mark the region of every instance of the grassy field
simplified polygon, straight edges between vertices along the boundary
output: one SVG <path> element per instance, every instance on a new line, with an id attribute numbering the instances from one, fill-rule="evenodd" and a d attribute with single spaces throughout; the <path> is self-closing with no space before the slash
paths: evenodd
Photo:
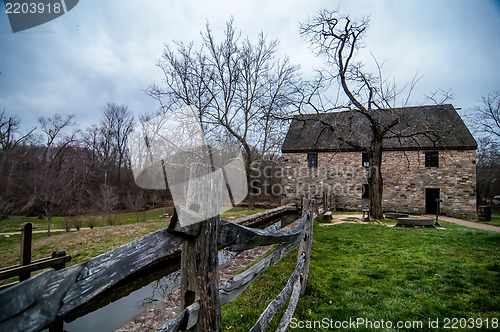
<path id="1" fill-rule="evenodd" d="M 315 225 L 309 280 L 305 296 L 301 297 L 294 317 L 295 327 L 308 321 L 321 321 L 325 319 L 342 322 L 362 318 L 366 320 L 391 322 L 395 327 L 398 321 L 410 321 L 416 327 L 402 330 L 428 330 L 429 318 L 433 321 L 439 320 L 439 326 L 443 328 L 447 318 L 475 318 L 474 325 L 500 319 L 500 234 L 467 228 L 453 224 L 441 222 L 447 229 L 387 227 L 379 225 L 345 224 L 321 227 Z M 283 288 L 296 263 L 296 254 L 292 253 L 276 266 L 267 270 L 237 299 L 223 308 L 223 330 L 238 331 L 248 331 L 268 304 Z M 284 308 L 274 319 L 268 330 L 273 332 L 281 320 Z M 328 330 L 318 326 L 308 331 Z M 394 327 L 384 331 L 397 331 Z M 422 322 L 422 328 L 418 328 L 418 322 Z"/>
<path id="2" fill-rule="evenodd" d="M 111 227 L 95 227 L 94 229 L 69 232 L 52 232 L 49 238 L 46 233 L 33 233 L 32 260 L 49 257 L 54 250 L 65 250 L 67 254 L 73 257 L 67 266 L 78 264 L 129 242 L 168 225 L 170 218 L 136 223 L 134 214 L 127 213 L 114 215 L 115 220 L 123 220 L 120 224 L 116 223 Z M 20 240 L 20 235 L 0 236 L 0 267 L 4 267 L 19 264 Z M 263 211 L 262 209 L 249 210 L 245 208 L 234 208 L 221 215 L 226 219 L 236 219 L 251 214 Z M 18 229 L 26 219 L 14 217 L 7 221 L 11 229 Z M 156 217 L 171 210 L 171 208 L 162 208 L 155 211 Z M 43 221 L 33 219 L 38 230 L 43 229 Z M 18 280 L 18 277 L 0 281 L 0 285 Z M 152 211 L 148 211 L 148 216 L 152 216 Z M 57 218 L 61 223 L 61 218 Z"/>
<path id="3" fill-rule="evenodd" d="M 51 219 L 51 229 L 65 229 L 69 227 L 74 230 L 77 223 L 82 227 L 88 227 L 92 225 L 96 227 L 107 226 L 107 219 L 99 215 L 84 215 L 80 216 L 58 216 Z M 0 221 L 0 233 L 15 232 L 25 222 L 31 222 L 36 229 L 37 230 L 48 230 L 48 221 L 45 219 L 40 219 L 36 217 L 10 216 L 10 218 Z M 143 221 L 157 219 L 163 214 L 168 213 L 171 215 L 173 212 L 173 207 L 164 207 L 138 213 L 139 221 Z M 135 212 L 112 214 L 111 217 L 113 225 L 132 224 L 137 222 L 137 216 Z"/>

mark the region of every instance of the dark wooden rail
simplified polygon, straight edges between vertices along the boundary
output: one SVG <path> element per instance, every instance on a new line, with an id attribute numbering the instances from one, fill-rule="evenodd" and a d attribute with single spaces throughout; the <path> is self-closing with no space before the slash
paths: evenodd
<path id="1" fill-rule="evenodd" d="M 45 271 L 29 279 L 0 291 L 0 331 L 38 331 L 63 318 L 72 312 L 89 303 L 103 292 L 110 289 L 128 277 L 178 252 L 181 244 L 187 242 L 184 237 L 172 233 L 166 227 L 85 262 L 58 271 L 52 270 Z M 309 206 L 308 211 L 297 226 L 292 230 L 278 230 L 272 227 L 265 230 L 254 229 L 226 221 L 221 220 L 218 224 L 217 240 L 219 249 L 225 247 L 240 251 L 263 245 L 280 244 L 274 250 L 251 268 L 229 280 L 218 288 L 221 305 L 230 302 L 246 289 L 251 282 L 266 268 L 279 262 L 284 255 L 300 246 L 300 250 L 297 268 L 301 271 L 293 274 L 281 298 L 292 296 L 287 312 L 287 316 L 293 315 L 298 298 L 295 294 L 298 280 L 303 283 L 308 264 L 311 245 L 303 242 L 312 242 L 312 222 L 316 206 L 306 203 L 305 207 Z M 188 329 L 197 325 L 200 303 L 197 299 L 178 316 L 164 325 L 159 331 L 176 331 L 180 327 Z M 28 273 L 34 267 L 46 266 L 48 259 L 33 262 L 24 267 L 23 273 Z M 69 258 L 64 257 L 50 258 L 52 264 L 61 264 Z M 280 212 L 287 211 L 293 208 L 287 207 Z M 285 321 L 279 325 L 288 326 Z"/>
<path id="2" fill-rule="evenodd" d="M 299 247 L 297 265 L 283 290 L 267 307 L 251 330 L 253 332 L 264 331 L 279 309 L 291 295 L 291 299 L 277 330 L 285 331 L 290 323 L 300 295 L 305 291 L 312 242 L 313 221 L 318 212 L 316 201 L 304 199 L 303 204 L 303 216 L 298 226 L 291 231 L 280 230 L 271 233 L 267 230 L 262 231 L 236 225 L 231 223 L 221 222 L 221 228 L 219 242 L 239 249 L 274 243 L 282 243 L 252 267 L 232 278 L 220 286 L 219 290 L 220 306 L 228 303 L 236 298 L 267 268 L 276 264 L 288 253 Z M 195 302 L 188 306 L 178 315 L 159 328 L 156 332 L 175 332 L 181 330 L 189 330 L 198 326 L 200 318 L 200 302 Z"/>
<path id="3" fill-rule="evenodd" d="M 45 258 L 38 260 L 34 261 L 30 264 L 22 266 L 18 265 L 4 268 L 0 269 L 0 280 L 6 279 L 24 274 L 27 274 L 35 271 L 60 265 L 66 263 L 70 261 L 72 257 L 64 254 L 64 255 L 60 257 L 50 258 Z"/>
<path id="4" fill-rule="evenodd" d="M 20 260 L 20 264 L 8 267 L 0 268 L 0 280 L 2 280 L 14 277 L 19 276 L 19 281 L 23 281 L 30 278 L 31 273 L 40 270 L 48 268 L 53 268 L 57 270 L 63 269 L 66 263 L 70 261 L 72 257 L 66 254 L 64 250 L 60 250 L 53 252 L 51 257 L 40 259 L 32 262 L 31 259 L 32 233 L 33 228 L 31 223 L 27 222 L 22 224 L 21 231 Z M 13 283 L 0 286 L 0 290 L 11 286 L 17 283 Z"/>

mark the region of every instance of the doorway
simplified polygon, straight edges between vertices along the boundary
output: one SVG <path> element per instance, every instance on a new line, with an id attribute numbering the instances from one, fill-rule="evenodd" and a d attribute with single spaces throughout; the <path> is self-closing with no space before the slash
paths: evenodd
<path id="1" fill-rule="evenodd" d="M 425 210 L 426 214 L 436 214 L 437 204 L 435 200 L 440 198 L 440 189 L 438 188 L 426 188 L 425 191 Z"/>

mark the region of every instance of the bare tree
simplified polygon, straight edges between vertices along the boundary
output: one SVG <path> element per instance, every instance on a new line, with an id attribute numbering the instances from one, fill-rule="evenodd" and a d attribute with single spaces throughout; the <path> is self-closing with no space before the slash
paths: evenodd
<path id="1" fill-rule="evenodd" d="M 8 116 L 4 110 L 0 115 L 0 145 L 2 156 L 0 160 L 0 175 L 3 171 L 6 163 L 11 151 L 21 144 L 25 142 L 30 136 L 36 128 L 32 129 L 18 137 L 17 136 L 19 130 L 19 126 L 20 120 L 17 116 Z"/>
<path id="2" fill-rule="evenodd" d="M 226 25 L 224 39 L 218 43 L 208 24 L 204 33 L 202 47 L 194 53 L 192 44 L 177 43 L 176 52 L 167 47 L 159 64 L 165 74 L 165 87 L 153 86 L 149 89 L 151 95 L 159 100 L 163 109 L 168 110 L 174 105 L 189 105 L 197 108 L 206 136 L 215 140 L 229 140 L 238 142 L 244 157 L 249 194 L 248 199 L 250 209 L 254 209 L 254 195 L 255 179 L 252 170 L 252 162 L 261 160 L 267 152 L 278 149 L 283 138 L 283 113 L 288 112 L 293 97 L 298 91 L 298 67 L 290 65 L 288 58 L 280 61 L 276 59 L 278 44 L 276 40 L 268 42 L 263 33 L 260 34 L 256 43 L 252 43 L 248 38 L 242 40 L 231 19 Z"/>
<path id="3" fill-rule="evenodd" d="M 363 38 L 367 31 L 369 24 L 367 17 L 360 20 L 351 20 L 349 16 L 342 15 L 336 11 L 322 10 L 318 15 L 308 22 L 300 25 L 301 34 L 308 39 L 318 56 L 325 57 L 328 68 L 320 72 L 315 84 L 310 86 L 309 93 L 304 93 L 300 108 L 311 107 L 319 115 L 325 111 L 344 109 L 359 115 L 366 120 L 367 124 L 366 130 L 371 137 L 367 145 L 362 145 L 351 137 L 339 137 L 343 142 L 367 154 L 370 164 L 368 175 L 368 184 L 371 216 L 378 219 L 382 217 L 382 204 L 383 182 L 381 169 L 383 145 L 384 140 L 394 138 L 403 138 L 393 130 L 402 122 L 396 115 L 391 116 L 391 108 L 395 107 L 397 101 L 407 90 L 407 95 L 401 99 L 403 107 L 407 104 L 411 93 L 419 78 L 417 73 L 411 82 L 400 89 L 393 81 L 383 78 L 380 64 L 375 61 L 379 72 L 375 75 L 367 71 L 363 63 L 356 60 L 356 56 L 359 50 L 363 45 Z M 335 101 L 326 100 L 322 92 L 333 83 L 338 83 L 340 92 L 345 98 L 337 97 Z M 322 122 L 335 132 L 338 124 L 329 123 L 318 116 L 318 120 Z M 386 110 L 384 117 L 378 116 L 380 108 Z M 408 137 L 424 133 L 413 132 L 404 136 Z M 333 104 L 328 109 L 327 102 Z M 353 138 L 356 133 L 352 132 Z"/>
<path id="4" fill-rule="evenodd" d="M 482 105 L 476 107 L 469 113 L 468 117 L 478 138 L 479 147 L 477 153 L 477 194 L 479 203 L 486 203 L 491 204 L 495 202 L 492 199 L 495 195 L 499 195 L 500 181 L 500 91 L 496 91 L 482 97 Z"/>
<path id="5" fill-rule="evenodd" d="M 134 118 L 132 114 L 125 105 L 119 105 L 112 103 L 108 103 L 104 112 L 101 124 L 102 129 L 106 134 L 106 138 L 110 140 L 111 150 L 112 154 L 116 157 L 115 165 L 118 167 L 117 182 L 120 186 L 120 167 L 127 167 L 127 144 L 128 138 L 133 129 L 134 122 Z"/>
<path id="6" fill-rule="evenodd" d="M 443 104 L 447 103 L 455 98 L 455 95 L 450 88 L 449 90 L 438 89 L 438 90 L 431 92 L 430 93 L 425 95 L 426 98 L 425 103 L 429 102 L 429 101 L 437 105 Z"/>
<path id="7" fill-rule="evenodd" d="M 113 224 L 111 216 L 113 210 L 118 203 L 118 195 L 113 187 L 104 184 L 101 185 L 98 193 L 91 194 L 95 205 L 98 206 L 102 213 L 103 225 L 105 218 L 107 221 L 107 225 L 110 226 Z"/>
<path id="8" fill-rule="evenodd" d="M 139 214 L 144 205 L 145 201 L 144 196 L 144 191 L 141 189 L 134 191 L 129 191 L 127 195 L 127 199 L 130 206 L 134 211 L 136 215 L 136 222 L 139 222 Z"/>
<path id="9" fill-rule="evenodd" d="M 156 190 L 151 190 L 150 193 L 150 199 L 152 203 L 152 220 L 155 220 L 155 207 L 156 203 L 160 197 L 160 195 L 158 191 Z"/>
<path id="10" fill-rule="evenodd" d="M 38 207 L 42 209 L 48 224 L 48 236 L 50 236 L 51 221 L 53 217 L 57 215 L 65 209 L 69 205 L 73 198 L 79 184 L 75 182 L 74 169 L 70 167 L 66 167 L 62 170 L 46 169 L 41 168 L 37 169 L 43 174 L 44 181 L 41 181 L 35 188 L 35 195 Z"/>
<path id="11" fill-rule="evenodd" d="M 60 114 L 56 114 L 52 117 L 47 118 L 45 117 L 40 117 L 39 122 L 41 126 L 41 129 L 45 136 L 46 143 L 42 158 L 41 164 L 45 165 L 50 152 L 54 148 L 51 154 L 50 167 L 53 166 L 58 157 L 60 157 L 66 147 L 71 143 L 75 141 L 78 131 L 75 131 L 68 135 L 64 135 L 60 140 L 60 136 L 64 134 L 64 130 L 69 127 L 76 124 L 72 121 L 75 115 L 68 115 L 63 118 Z"/>
<path id="12" fill-rule="evenodd" d="M 119 105 L 112 103 L 108 103 L 104 109 L 100 122 L 91 126 L 84 135 L 83 141 L 88 151 L 91 164 L 97 165 L 104 170 L 104 177 L 103 181 L 104 185 L 110 184 L 110 176 L 115 170 L 116 174 L 115 180 L 117 185 L 120 185 L 121 177 L 120 169 L 128 166 L 127 144 L 128 138 L 133 129 L 134 122 L 134 118 L 132 114 L 125 105 Z"/>
<path id="13" fill-rule="evenodd" d="M 500 142 L 500 91 L 496 91 L 482 97 L 482 106 L 478 106 L 473 109 L 471 120 L 472 120 L 476 133 L 490 137 L 491 140 L 498 142 Z"/>

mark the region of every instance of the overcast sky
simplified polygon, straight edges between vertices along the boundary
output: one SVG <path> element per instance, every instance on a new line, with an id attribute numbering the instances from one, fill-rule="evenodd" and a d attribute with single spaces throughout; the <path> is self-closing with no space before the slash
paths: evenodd
<path id="1" fill-rule="evenodd" d="M 97 121 L 106 103 L 111 102 L 127 105 L 137 116 L 154 110 L 159 105 L 143 92 L 152 83 L 161 83 L 162 73 L 156 64 L 165 46 L 175 40 L 200 42 L 200 33 L 208 20 L 215 35 L 222 36 L 224 24 L 232 16 L 242 35 L 254 39 L 261 30 L 271 39 L 280 40 L 280 54 L 289 56 L 292 63 L 299 65 L 306 76 L 311 74 L 313 68 L 322 68 L 322 60 L 314 57 L 307 44 L 299 35 L 299 23 L 313 17 L 321 8 L 336 9 L 353 17 L 370 16 L 370 27 L 365 41 L 366 47 L 383 64 L 384 75 L 391 77 L 401 86 L 410 81 L 417 71 L 422 77 L 413 94 L 412 104 L 423 103 L 425 94 L 438 89 L 452 90 L 455 95 L 454 106 L 466 110 L 480 104 L 481 96 L 500 88 L 500 1 L 486 0 L 373 0 L 326 1 L 314 0 L 210 1 L 174 0 L 81 0 L 75 8 L 61 17 L 40 26 L 13 34 L 4 10 L 0 14 L 0 108 L 21 118 L 23 127 L 36 126 L 38 117 L 59 114 L 76 114 L 75 120 L 84 128 Z"/>

